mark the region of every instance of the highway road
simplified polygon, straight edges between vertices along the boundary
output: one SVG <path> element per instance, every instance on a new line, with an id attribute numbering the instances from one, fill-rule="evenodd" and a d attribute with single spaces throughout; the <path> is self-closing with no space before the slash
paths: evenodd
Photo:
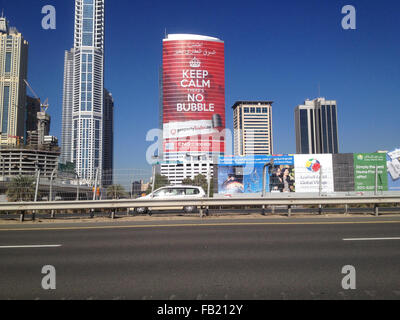
<path id="1" fill-rule="evenodd" d="M 179 221 L 108 222 L 96 223 L 32 224 L 0 225 L 0 299 L 168 299 L 172 300 L 189 299 L 259 300 L 264 299 L 400 299 L 400 217 L 384 217 L 330 218 L 271 218 L 228 220 L 198 219 Z M 54 266 L 56 273 L 56 290 L 44 290 L 41 285 L 43 276 L 42 267 L 46 265 Z M 356 290 L 345 290 L 342 286 L 342 268 L 347 265 L 354 266 Z"/>

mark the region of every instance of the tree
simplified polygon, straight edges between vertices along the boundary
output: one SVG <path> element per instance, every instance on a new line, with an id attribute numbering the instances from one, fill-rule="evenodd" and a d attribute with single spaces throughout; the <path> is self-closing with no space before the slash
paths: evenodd
<path id="1" fill-rule="evenodd" d="M 20 175 L 12 179 L 8 187 L 6 194 L 10 202 L 27 201 L 33 201 L 35 194 L 35 181 L 34 177 L 30 176 L 24 176 Z"/>
<path id="2" fill-rule="evenodd" d="M 118 199 L 127 197 L 128 195 L 123 186 L 118 184 L 114 185 L 112 185 L 108 187 L 106 191 L 107 197 L 107 198 L 112 199 Z"/>
<path id="3" fill-rule="evenodd" d="M 194 185 L 194 181 L 190 178 L 186 178 L 182 181 L 182 185 Z"/>
<path id="4" fill-rule="evenodd" d="M 156 190 L 162 187 L 167 186 L 170 184 L 170 183 L 167 177 L 160 174 L 157 174 L 155 175 L 154 190 Z M 152 183 L 150 183 L 148 189 L 146 190 L 146 194 L 150 194 L 152 191 Z"/>
<path id="5" fill-rule="evenodd" d="M 191 185 L 202 187 L 205 192 L 207 193 L 208 187 L 207 177 L 201 174 L 198 174 L 193 180 L 189 179 L 191 180 Z M 210 183 L 210 197 L 214 196 L 213 195 L 213 178 L 211 178 Z"/>

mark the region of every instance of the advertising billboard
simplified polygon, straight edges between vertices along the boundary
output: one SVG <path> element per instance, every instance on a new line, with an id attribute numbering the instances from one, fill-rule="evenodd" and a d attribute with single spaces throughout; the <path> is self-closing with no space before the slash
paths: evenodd
<path id="1" fill-rule="evenodd" d="M 334 185 L 334 192 L 354 192 L 354 157 L 352 153 L 345 154 L 332 154 L 333 163 Z"/>
<path id="2" fill-rule="evenodd" d="M 387 154 L 387 158 L 388 180 L 388 190 L 391 191 L 400 191 L 400 149 L 395 149 Z"/>
<path id="3" fill-rule="evenodd" d="M 388 191 L 388 178 L 387 171 L 386 154 L 382 153 L 359 153 L 354 155 L 354 173 L 355 191 L 364 192 L 370 191 L 375 191 L 375 187 L 377 183 L 377 191 Z M 376 167 L 378 170 L 378 175 L 376 178 Z"/>
<path id="4" fill-rule="evenodd" d="M 194 35 L 181 35 L 169 35 L 163 42 L 163 81 L 162 85 L 163 95 L 163 124 L 164 154 L 172 153 L 176 154 L 223 153 L 225 149 L 223 133 L 225 126 L 225 82 L 224 59 L 224 42 L 216 38 Z"/>
<path id="5" fill-rule="evenodd" d="M 262 192 L 263 172 L 264 165 L 273 159 L 274 165 L 268 168 L 266 176 L 266 192 L 295 192 L 294 165 L 294 157 L 290 155 L 274 155 L 272 156 L 255 156 L 233 157 L 220 157 L 218 165 L 218 194 L 231 194 L 244 193 L 249 194 Z"/>
<path id="6" fill-rule="evenodd" d="M 296 184 L 296 192 L 310 192 L 317 193 L 321 190 L 324 193 L 330 193 L 334 191 L 333 167 L 332 162 L 332 154 L 310 154 L 304 155 L 295 155 L 294 158 L 295 178 Z"/>

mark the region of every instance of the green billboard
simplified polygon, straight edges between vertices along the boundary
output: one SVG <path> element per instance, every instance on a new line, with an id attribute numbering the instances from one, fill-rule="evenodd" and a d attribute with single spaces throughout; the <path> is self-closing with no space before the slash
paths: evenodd
<path id="1" fill-rule="evenodd" d="M 386 154 L 380 153 L 369 153 L 367 154 L 364 153 L 360 154 L 354 154 L 354 167 L 355 187 L 355 191 L 374 192 L 377 185 L 377 191 L 387 191 L 388 189 L 387 165 L 386 158 Z"/>

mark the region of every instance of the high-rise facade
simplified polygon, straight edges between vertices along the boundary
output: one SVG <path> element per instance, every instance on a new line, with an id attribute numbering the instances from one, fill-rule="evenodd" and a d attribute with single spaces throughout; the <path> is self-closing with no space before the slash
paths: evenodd
<path id="1" fill-rule="evenodd" d="M 103 146 L 104 82 L 104 29 L 105 23 L 104 0 L 75 0 L 75 17 L 74 48 L 65 56 L 64 95 L 64 108 L 68 109 L 71 105 L 69 93 L 72 86 L 71 139 L 71 148 L 67 136 L 63 148 L 64 160 L 68 158 L 68 149 L 71 150 L 71 160 L 75 163 L 75 167 L 82 183 L 94 184 L 96 175 L 100 181 L 102 177 L 103 161 Z M 69 127 L 69 110 L 64 110 L 65 120 L 63 138 Z M 73 70 L 71 83 L 71 62 Z"/>
<path id="2" fill-rule="evenodd" d="M 74 73 L 74 50 L 72 49 L 65 52 L 64 65 L 63 98 L 62 121 L 62 137 L 61 150 L 60 163 L 65 164 L 68 162 L 73 162 L 72 155 L 72 120 L 73 98 L 73 93 L 74 85 L 73 87 Z"/>
<path id="3" fill-rule="evenodd" d="M 301 154 L 319 154 L 330 153 L 335 154 L 339 153 L 338 129 L 337 110 L 337 102 L 334 100 L 326 100 L 323 98 L 317 98 L 311 101 L 306 99 L 304 105 L 300 105 L 295 108 L 295 120 L 296 142 L 296 153 Z"/>
<path id="4" fill-rule="evenodd" d="M 103 185 L 108 186 L 113 184 L 113 153 L 114 145 L 113 141 L 114 131 L 113 121 L 114 111 L 114 101 L 112 95 L 108 90 L 104 89 L 104 103 L 103 126 Z"/>
<path id="5" fill-rule="evenodd" d="M 234 133 L 234 152 L 236 156 L 257 155 L 269 155 L 273 154 L 273 139 L 272 116 L 272 101 L 238 101 L 233 105 Z"/>
<path id="6" fill-rule="evenodd" d="M 24 80 L 27 79 L 28 55 L 28 43 L 18 31 L 14 28 L 10 28 L 5 17 L 1 17 L 0 20 L 0 115 L 1 119 L 0 123 L 1 127 L 0 145 L 17 145 L 22 144 L 25 133 L 25 127 L 26 105 L 27 101 L 26 96 L 26 86 Z"/>

